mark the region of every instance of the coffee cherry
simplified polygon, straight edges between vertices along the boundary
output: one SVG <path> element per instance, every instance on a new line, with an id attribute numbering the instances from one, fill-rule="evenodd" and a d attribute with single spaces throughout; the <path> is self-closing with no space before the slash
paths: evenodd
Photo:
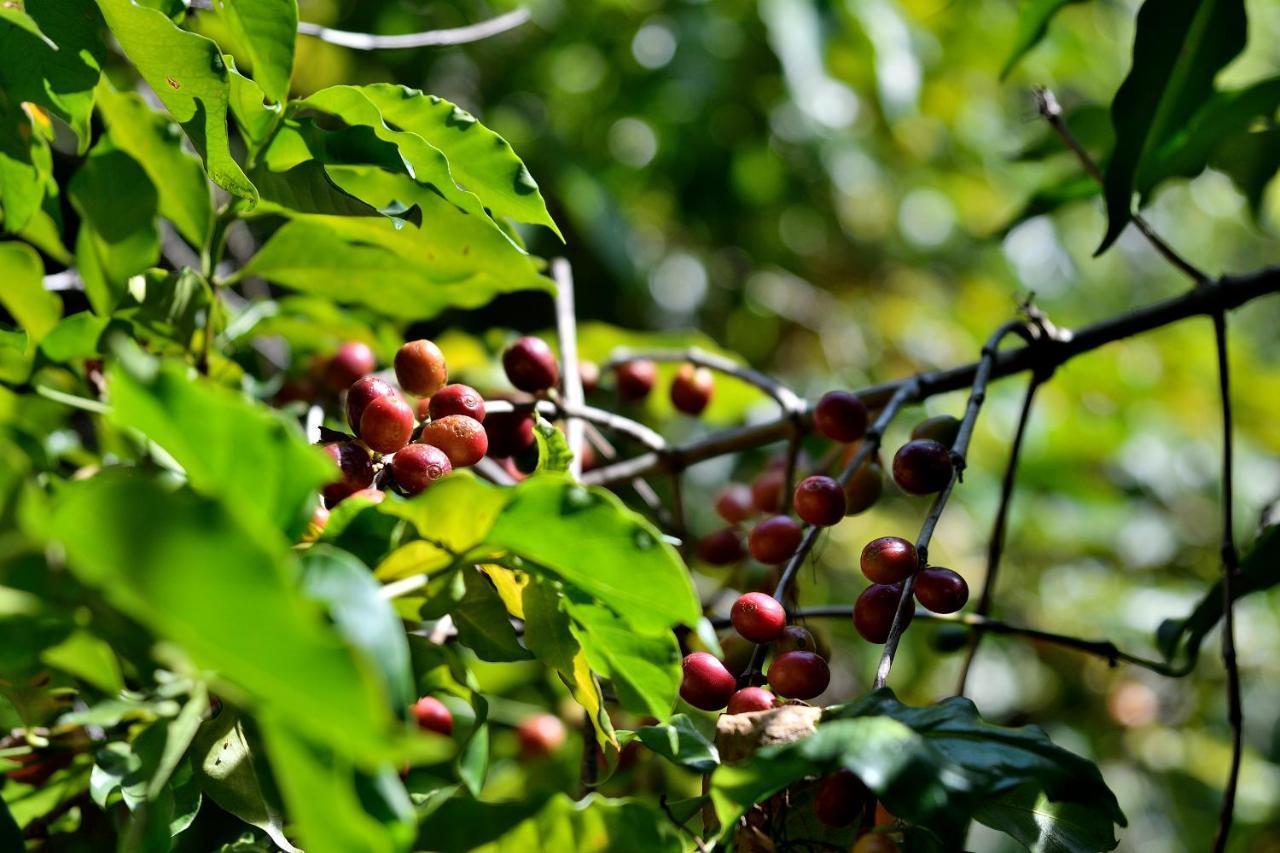
<path id="1" fill-rule="evenodd" d="M 723 663 L 712 655 L 705 652 L 694 652 L 684 657 L 682 664 L 682 681 L 679 695 L 690 705 L 703 710 L 712 711 L 724 708 L 735 691 L 735 680 Z"/>
<path id="2" fill-rule="evenodd" d="M 959 419 L 949 415 L 939 415 L 925 420 L 916 425 L 910 434 L 911 439 L 929 439 L 937 442 L 949 449 L 954 443 L 959 431 L 961 423 Z"/>
<path id="3" fill-rule="evenodd" d="M 420 443 L 436 446 L 447 455 L 453 468 L 469 467 L 479 461 L 488 452 L 489 440 L 484 427 L 479 421 L 464 415 L 448 415 L 438 419 L 434 419 L 423 426 L 419 438 Z"/>
<path id="4" fill-rule="evenodd" d="M 428 731 L 447 736 L 452 734 L 454 723 L 452 714 L 440 700 L 430 696 L 423 696 L 412 707 L 412 712 L 418 726 L 421 730 Z"/>
<path id="5" fill-rule="evenodd" d="M 786 624 L 786 612 L 782 605 L 772 597 L 758 592 L 751 592 L 740 596 L 731 608 L 731 621 L 736 631 L 746 639 L 759 643 L 770 643 L 779 636 Z"/>
<path id="6" fill-rule="evenodd" d="M 914 589 L 915 598 L 930 611 L 940 614 L 947 614 L 959 611 L 968 602 L 969 592 L 967 584 L 963 577 L 950 569 L 939 567 L 929 567 L 920 570 Z"/>
<path id="7" fill-rule="evenodd" d="M 338 481 L 325 486 L 323 493 L 325 504 L 330 508 L 347 497 L 372 484 L 374 473 L 369 454 L 362 448 L 351 442 L 325 444 L 322 449 L 334 462 L 337 468 Z"/>
<path id="8" fill-rule="evenodd" d="M 638 402 L 646 398 L 655 384 L 657 371 L 656 366 L 652 361 L 640 359 L 625 362 L 617 366 L 615 373 L 616 388 L 619 398 L 625 402 Z"/>
<path id="9" fill-rule="evenodd" d="M 830 827 L 841 827 L 850 825 L 858 819 L 871 793 L 859 777 L 851 771 L 842 769 L 836 773 L 824 778 L 819 784 L 814 803 L 814 815 L 823 824 Z"/>
<path id="10" fill-rule="evenodd" d="M 322 504 L 318 504 L 315 509 L 306 529 L 301 538 L 301 542 L 313 542 L 319 539 L 327 525 L 331 513 Z"/>
<path id="11" fill-rule="evenodd" d="M 862 572 L 872 582 L 880 584 L 893 584 L 902 581 L 918 568 L 918 558 L 914 545 L 907 540 L 897 537 L 881 537 L 868 543 L 862 551 L 860 562 Z"/>
<path id="12" fill-rule="evenodd" d="M 695 546 L 695 553 L 702 561 L 714 566 L 729 565 L 740 561 L 747 555 L 737 531 L 732 528 L 724 528 L 699 539 Z"/>
<path id="13" fill-rule="evenodd" d="M 483 398 L 475 389 L 463 384 L 451 384 L 445 386 L 431 396 L 428 402 L 427 410 L 432 420 L 454 415 L 465 415 L 479 422 L 484 422 L 486 412 Z"/>
<path id="14" fill-rule="evenodd" d="M 876 827 L 896 824 L 897 818 L 890 812 L 885 807 L 882 802 L 877 801 L 875 809 L 874 823 Z"/>
<path id="15" fill-rule="evenodd" d="M 826 689 L 830 680 L 830 672 L 827 662 L 816 653 L 803 651 L 790 651 L 775 657 L 768 669 L 766 677 L 771 688 L 779 695 L 789 698 L 805 700 L 816 697 Z"/>
<path id="16" fill-rule="evenodd" d="M 836 480 L 821 474 L 805 478 L 796 487 L 793 498 L 796 513 L 804 521 L 815 526 L 832 526 L 844 518 L 846 507 L 844 490 Z"/>
<path id="17" fill-rule="evenodd" d="M 527 760 L 547 757 L 557 751 L 563 744 L 566 738 L 565 726 L 558 716 L 543 712 L 527 718 L 516 727 L 516 734 L 519 742 L 521 757 Z"/>
<path id="18" fill-rule="evenodd" d="M 818 648 L 815 638 L 811 632 L 802 626 L 793 624 L 785 627 L 774 642 L 773 649 L 776 654 L 780 655 L 790 651 L 802 651 L 817 652 Z"/>
<path id="19" fill-rule="evenodd" d="M 870 833 L 859 838 L 852 848 L 850 853 L 899 853 L 899 847 L 888 835 L 879 833 Z"/>
<path id="20" fill-rule="evenodd" d="M 672 403 L 677 410 L 689 415 L 696 416 L 702 413 L 710 402 L 714 389 L 714 377 L 709 369 L 686 363 L 678 369 L 670 389 L 670 396 Z"/>
<path id="21" fill-rule="evenodd" d="M 346 404 L 347 421 L 353 432 L 359 434 L 361 418 L 367 406 L 376 399 L 387 397 L 395 398 L 398 394 L 391 384 L 375 376 L 366 376 L 352 383 L 347 391 Z"/>
<path id="22" fill-rule="evenodd" d="M 348 342 L 341 345 L 335 353 L 324 366 L 324 377 L 327 384 L 335 391 L 341 391 L 360 378 L 376 369 L 376 359 L 370 347 L 362 342 Z"/>
<path id="23" fill-rule="evenodd" d="M 535 445 L 534 422 L 532 415 L 527 412 L 501 412 L 489 414 L 483 425 L 488 438 L 489 455 L 501 458 L 514 456 Z"/>
<path id="24" fill-rule="evenodd" d="M 857 395 L 846 391 L 831 391 L 824 395 L 819 401 L 814 410 L 814 424 L 816 429 L 826 437 L 836 442 L 849 443 L 861 439 L 866 430 L 868 415 L 866 406 Z"/>
<path id="25" fill-rule="evenodd" d="M 397 451 L 392 461 L 392 469 L 396 481 L 403 490 L 410 495 L 417 494 L 452 471 L 452 465 L 447 455 L 437 447 L 427 444 L 413 443 Z"/>
<path id="26" fill-rule="evenodd" d="M 746 687 L 735 692 L 729 700 L 726 713 L 731 714 L 745 713 L 769 710 L 775 707 L 775 698 L 773 694 L 761 687 Z"/>
<path id="27" fill-rule="evenodd" d="M 556 385 L 559 380 L 559 368 L 555 357 L 547 343 L 539 338 L 527 336 L 514 341 L 504 352 L 502 358 L 503 367 L 509 380 L 517 389 L 530 393 L 546 391 Z"/>
<path id="28" fill-rule="evenodd" d="M 579 375 L 584 394 L 589 394 L 594 392 L 598 387 L 600 376 L 600 368 L 595 362 L 589 361 L 579 361 L 578 366 Z"/>
<path id="29" fill-rule="evenodd" d="M 953 474 L 953 464 L 948 449 L 936 441 L 929 439 L 917 439 L 904 444 L 895 455 L 892 467 L 894 479 L 905 492 L 914 495 L 932 494 L 941 490 L 950 482 Z"/>
<path id="30" fill-rule="evenodd" d="M 781 467 L 770 467 L 761 472 L 753 481 L 750 487 L 754 506 L 759 512 L 770 513 L 777 513 L 781 508 L 783 492 L 786 486 L 786 473 Z"/>
<path id="31" fill-rule="evenodd" d="M 776 515 L 765 519 L 758 523 L 749 534 L 748 547 L 751 554 L 758 561 L 768 564 L 778 564 L 786 562 L 793 556 L 801 541 L 803 533 L 799 525 L 788 516 Z"/>
<path id="32" fill-rule="evenodd" d="M 748 519 L 755 511 L 752 501 L 751 489 L 743 483 L 732 483 L 723 488 L 715 499 L 715 508 L 718 514 L 727 522 L 731 524 L 738 524 Z"/>
<path id="33" fill-rule="evenodd" d="M 443 353 L 432 341 L 420 339 L 403 344 L 397 352 L 394 359 L 394 367 L 398 382 L 404 391 L 419 397 L 431 397 L 448 382 L 447 366 Z"/>
<path id="34" fill-rule="evenodd" d="M 902 590 L 900 585 L 873 584 L 861 593 L 855 603 L 852 616 L 855 628 L 864 639 L 871 643 L 882 644 L 888 639 L 897 609 Z M 909 624 L 914 614 L 913 608 L 907 607 L 904 627 Z"/>
<path id="35" fill-rule="evenodd" d="M 360 419 L 359 435 L 370 448 L 380 453 L 393 453 L 406 445 L 411 438 L 415 422 L 413 411 L 399 395 L 375 398 L 365 408 Z"/>
<path id="36" fill-rule="evenodd" d="M 851 516 L 864 512 L 872 507 L 879 499 L 883 490 L 883 468 L 875 461 L 868 461 L 860 466 L 854 471 L 845 487 L 846 515 Z"/>

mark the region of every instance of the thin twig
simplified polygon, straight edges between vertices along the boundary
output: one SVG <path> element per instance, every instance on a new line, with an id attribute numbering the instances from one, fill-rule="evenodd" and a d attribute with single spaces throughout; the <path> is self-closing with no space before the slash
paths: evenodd
<path id="1" fill-rule="evenodd" d="M 646 507 L 660 523 L 670 529 L 674 529 L 674 521 L 670 512 L 663 504 L 655 490 L 643 478 L 636 478 L 629 484 Z M 592 422 L 583 420 L 586 438 L 591 447 L 604 458 L 611 461 L 617 458 L 617 450 L 607 438 Z"/>
<path id="2" fill-rule="evenodd" d="M 569 262 L 563 257 L 552 259 L 550 266 L 557 288 L 555 300 L 558 338 L 561 357 L 561 377 L 565 410 L 569 412 L 584 406 L 584 395 L 579 368 L 573 275 Z M 583 423 L 580 418 L 570 415 L 565 418 L 565 431 L 568 447 L 573 455 L 569 467 L 569 473 L 575 480 L 582 474 Z"/>
<path id="3" fill-rule="evenodd" d="M 805 401 L 787 386 L 772 377 L 726 358 L 693 347 L 679 350 L 637 351 L 622 351 L 614 354 L 601 368 L 602 372 L 613 370 L 622 364 L 637 360 L 645 360 L 659 362 L 685 362 L 729 376 L 756 387 L 776 401 L 786 414 L 805 412 Z"/>
<path id="4" fill-rule="evenodd" d="M 514 403 L 502 400 L 486 401 L 486 413 L 504 413 L 516 411 L 526 411 L 534 408 L 548 419 L 575 418 L 593 423 L 632 438 L 653 452 L 664 452 L 667 446 L 665 440 L 660 434 L 641 423 L 609 411 L 586 405 L 571 406 L 566 401 L 544 400 Z"/>
<path id="5" fill-rule="evenodd" d="M 683 493 L 682 474 L 678 471 L 672 471 L 670 475 L 671 511 L 674 532 L 681 542 L 679 550 L 687 561 L 691 543 L 688 533 L 687 520 Z"/>
<path id="6" fill-rule="evenodd" d="M 333 29 L 307 22 L 299 22 L 297 29 L 300 34 L 315 37 L 329 43 L 358 50 L 402 49 L 411 48 L 452 46 L 480 41 L 513 29 L 531 20 L 529 11 L 523 7 L 485 21 L 461 27 L 398 35 L 383 36 Z"/>

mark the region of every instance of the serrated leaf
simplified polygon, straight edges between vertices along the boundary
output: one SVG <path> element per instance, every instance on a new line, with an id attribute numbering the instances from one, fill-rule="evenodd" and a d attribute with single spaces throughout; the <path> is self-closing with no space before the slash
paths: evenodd
<path id="1" fill-rule="evenodd" d="M 1044 37 L 1054 16 L 1065 7 L 1084 0 L 1023 0 L 1020 4 L 1017 33 L 1013 47 L 1001 71 L 1001 78 L 1006 78 L 1020 60 L 1024 56 Z"/>
<path id="2" fill-rule="evenodd" d="M 294 58 L 298 13 L 296 0 L 218 0 L 215 6 L 226 22 L 232 41 L 250 61 L 253 78 L 272 101 L 282 103 L 287 100 Z"/>
<path id="3" fill-rule="evenodd" d="M 43 287 L 43 263 L 34 249 L 22 243 L 6 242 L 0 244 L 0 279 L 4 284 L 0 291 L 0 303 L 27 333 L 32 344 L 38 344 L 59 321 L 62 311 L 61 300 Z"/>

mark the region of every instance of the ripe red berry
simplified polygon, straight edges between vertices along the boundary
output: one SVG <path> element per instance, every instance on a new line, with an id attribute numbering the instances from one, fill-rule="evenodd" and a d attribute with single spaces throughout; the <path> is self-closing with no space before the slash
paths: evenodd
<path id="1" fill-rule="evenodd" d="M 801 541 L 803 533 L 799 525 L 788 516 L 776 515 L 760 521 L 749 533 L 748 547 L 751 554 L 758 561 L 768 564 L 779 564 L 787 561 L 793 556 Z"/>
<path id="2" fill-rule="evenodd" d="M 447 367 L 443 353 L 432 341 L 420 339 L 403 344 L 397 352 L 394 359 L 394 369 L 400 386 L 408 393 L 422 397 L 430 397 L 442 388 L 448 381 Z"/>
<path id="3" fill-rule="evenodd" d="M 335 463 L 339 480 L 324 487 L 323 494 L 326 505 L 331 508 L 343 499 L 371 485 L 374 477 L 374 473 L 369 455 L 364 449 L 351 442 L 325 444 L 322 449 Z"/>
<path id="4" fill-rule="evenodd" d="M 877 584 L 893 584 L 902 581 L 918 568 L 918 559 L 915 547 L 910 541 L 897 537 L 880 537 L 870 542 L 864 547 L 860 559 L 861 570 L 868 579 Z"/>
<path id="5" fill-rule="evenodd" d="M 950 415 L 939 415 L 925 420 L 916 425 L 910 434 L 911 439 L 931 439 L 949 448 L 953 445 L 958 434 L 961 423 L 958 419 Z"/>
<path id="6" fill-rule="evenodd" d="M 527 718 L 516 727 L 516 733 L 519 743 L 521 756 L 526 759 L 544 758 L 556 752 L 563 744 L 566 738 L 565 726 L 558 716 L 543 712 Z"/>
<path id="7" fill-rule="evenodd" d="M 715 508 L 719 515 L 727 522 L 731 524 L 736 524 L 747 520 L 755 511 L 750 487 L 740 483 L 732 483 L 723 488 L 717 496 L 715 503 Z"/>
<path id="8" fill-rule="evenodd" d="M 683 413 L 696 416 L 702 413 L 710 402 L 714 389 L 714 379 L 711 371 L 704 367 L 698 367 L 687 363 L 680 366 L 673 380 L 670 391 L 670 398 L 675 408 Z"/>
<path id="9" fill-rule="evenodd" d="M 915 495 L 923 495 L 938 492 L 950 482 L 953 474 L 953 464 L 948 449 L 936 441 L 929 439 L 916 439 L 904 444 L 895 455 L 892 468 L 894 479 L 905 492 Z"/>
<path id="10" fill-rule="evenodd" d="M 452 714 L 440 700 L 430 696 L 423 696 L 412 707 L 412 713 L 420 729 L 447 736 L 452 734 L 454 723 Z"/>
<path id="11" fill-rule="evenodd" d="M 774 642 L 773 649 L 775 653 L 779 655 L 791 651 L 805 651 L 814 652 L 818 651 L 816 640 L 812 633 L 802 626 L 793 624 L 785 627 L 779 636 Z"/>
<path id="12" fill-rule="evenodd" d="M 485 418 L 485 407 L 483 398 L 475 389 L 463 384 L 451 384 L 445 386 L 431 396 L 428 402 L 427 410 L 431 418 L 437 419 L 452 415 L 464 415 L 482 423 Z"/>
<path id="13" fill-rule="evenodd" d="M 509 380 L 517 389 L 530 393 L 546 391 L 556 385 L 559 380 L 559 369 L 557 361 L 548 344 L 539 338 L 527 336 L 514 341 L 504 352 L 502 358 L 503 367 Z"/>
<path id="14" fill-rule="evenodd" d="M 578 368 L 580 379 L 584 393 L 589 394 L 594 392 L 598 387 L 600 375 L 600 370 L 598 365 L 594 362 L 585 360 L 578 363 Z"/>
<path id="15" fill-rule="evenodd" d="M 861 439 L 866 430 L 868 415 L 866 406 L 857 395 L 846 391 L 831 391 L 824 395 L 819 401 L 814 410 L 814 425 L 818 431 L 831 440 L 844 443 L 849 443 Z"/>
<path id="16" fill-rule="evenodd" d="M 770 467 L 761 472 L 752 482 L 750 487 L 753 501 L 756 510 L 766 513 L 777 513 L 781 507 L 783 494 L 786 484 L 786 478 L 785 471 L 780 467 Z"/>
<path id="17" fill-rule="evenodd" d="M 883 490 L 883 470 L 879 464 L 873 461 L 868 461 L 857 468 L 852 474 L 845 488 L 846 507 L 845 511 L 848 516 L 859 514 L 871 508 L 879 499 Z"/>
<path id="18" fill-rule="evenodd" d="M 682 664 L 682 681 L 679 694 L 690 705 L 703 710 L 712 711 L 724 708 L 735 690 L 735 680 L 723 663 L 712 655 L 705 652 L 694 652 L 684 657 Z"/>
<path id="19" fill-rule="evenodd" d="M 797 485 L 794 493 L 793 500 L 796 512 L 803 521 L 815 526 L 832 526 L 844 518 L 846 507 L 844 490 L 835 479 L 821 475 L 806 477 Z"/>
<path id="20" fill-rule="evenodd" d="M 769 666 L 766 677 L 769 684 L 777 694 L 789 698 L 806 700 L 816 697 L 826 689 L 830 680 L 830 672 L 827 662 L 819 655 L 813 652 L 799 651 L 791 651 L 777 656 Z"/>
<path id="21" fill-rule="evenodd" d="M 871 793 L 859 777 L 851 771 L 842 769 L 836 773 L 826 777 L 819 783 L 814 802 L 814 813 L 818 820 L 825 825 L 832 827 L 841 827 L 850 825 L 858 819 Z"/>
<path id="22" fill-rule="evenodd" d="M 429 444 L 413 443 L 397 451 L 392 461 L 392 469 L 396 481 L 405 492 L 411 495 L 418 494 L 437 480 L 452 472 L 452 465 L 447 455 L 440 449 Z"/>
<path id="23" fill-rule="evenodd" d="M 732 528 L 724 528 L 699 539 L 695 546 L 695 553 L 702 561 L 714 566 L 730 565 L 744 559 L 746 553 L 738 532 Z"/>
<path id="24" fill-rule="evenodd" d="M 963 577 L 950 569 L 939 567 L 928 567 L 920 570 L 915 583 L 914 592 L 916 599 L 925 607 L 934 613 L 945 614 L 957 612 L 967 603 L 969 595 L 968 586 Z"/>
<path id="25" fill-rule="evenodd" d="M 376 358 L 369 346 L 361 342 L 348 342 L 341 345 L 325 365 L 324 370 L 325 381 L 335 391 L 341 391 L 360 378 L 376 369 Z"/>
<path id="26" fill-rule="evenodd" d="M 654 386 L 656 378 L 656 366 L 652 361 L 640 359 L 625 362 L 617 366 L 615 370 L 615 377 L 617 392 L 620 398 L 625 402 L 637 402 L 646 398 Z"/>
<path id="27" fill-rule="evenodd" d="M 399 395 L 374 398 L 365 408 L 360 419 L 359 435 L 370 448 L 380 453 L 393 453 L 406 445 L 411 438 L 415 422 L 413 411 Z"/>
<path id="28" fill-rule="evenodd" d="M 396 391 L 391 384 L 375 376 L 365 376 L 351 384 L 347 392 L 346 403 L 347 421 L 353 432 L 359 433 L 361 419 L 367 406 L 375 400 L 384 397 L 394 397 L 398 396 Z"/>
<path id="29" fill-rule="evenodd" d="M 500 458 L 514 456 L 530 448 L 535 444 L 534 421 L 531 413 L 523 412 L 502 412 L 489 414 L 483 426 L 487 434 L 489 446 L 489 455 Z"/>
<path id="30" fill-rule="evenodd" d="M 738 597 L 731 609 L 731 621 L 734 627 L 741 636 L 756 643 L 768 643 L 778 638 L 786 624 L 786 612 L 782 605 L 771 596 L 758 592 L 751 592 Z"/>
<path id="31" fill-rule="evenodd" d="M 746 687 L 735 692 L 728 701 L 727 714 L 735 714 L 769 710 L 775 706 L 775 697 L 771 692 L 759 687 Z"/>
<path id="32" fill-rule="evenodd" d="M 889 636 L 903 588 L 898 584 L 891 585 L 873 584 L 861 593 L 855 603 L 852 617 L 855 628 L 864 639 L 872 643 L 883 644 Z M 909 624 L 914 614 L 914 608 L 907 607 L 905 624 Z"/>
<path id="33" fill-rule="evenodd" d="M 489 440 L 484 427 L 479 421 L 464 415 L 449 415 L 435 419 L 424 425 L 419 436 L 419 441 L 437 447 L 447 455 L 453 468 L 469 467 L 479 461 L 488 452 Z"/>

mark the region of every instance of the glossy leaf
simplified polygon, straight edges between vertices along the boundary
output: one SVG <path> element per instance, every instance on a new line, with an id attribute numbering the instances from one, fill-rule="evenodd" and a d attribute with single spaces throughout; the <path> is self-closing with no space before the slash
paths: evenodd
<path id="1" fill-rule="evenodd" d="M 1029 850 L 1047 853 L 1089 853 L 1114 849 L 1118 844 L 1111 825 L 1097 820 L 1096 815 L 1089 807 L 1074 803 L 1050 800 L 1033 785 L 1028 785 L 991 800 L 980 806 L 973 816 L 977 821 L 1014 838 Z"/>
<path id="2" fill-rule="evenodd" d="M 229 30 L 234 43 L 250 60 L 253 78 L 272 101 L 282 103 L 287 100 L 293 65 L 298 13 L 297 0 L 218 0 L 217 7 Z"/>
<path id="3" fill-rule="evenodd" d="M 541 472 L 562 473 L 568 470 L 574 455 L 569 447 L 566 435 L 535 411 L 534 437 L 538 451 L 538 460 L 534 471 Z"/>
<path id="4" fill-rule="evenodd" d="M 458 631 L 458 640 L 475 652 L 481 660 L 501 662 L 531 659 L 532 655 L 518 641 L 505 606 L 486 575 L 474 569 L 462 569 L 466 593 L 460 602 L 450 611 Z"/>
<path id="5" fill-rule="evenodd" d="M 652 635 L 640 633 L 629 625 L 627 619 L 597 604 L 577 601 L 570 594 L 567 604 L 569 613 L 574 623 L 573 632 L 586 655 L 593 671 L 611 680 L 623 709 L 665 720 L 675 704 L 681 679 L 680 652 L 674 633 L 667 631 Z"/>
<path id="6" fill-rule="evenodd" d="M 220 714 L 202 725 L 193 741 L 192 750 L 193 776 L 203 792 L 221 808 L 249 824 L 260 828 L 282 849 L 291 853 L 297 850 L 285 836 L 279 806 L 265 792 L 254 763 L 254 758 L 237 713 L 225 707 Z"/>
<path id="7" fill-rule="evenodd" d="M 694 724 L 690 718 L 683 714 L 677 714 L 665 725 L 646 726 L 631 732 L 619 732 L 619 739 L 623 744 L 636 739 L 649 749 L 677 765 L 699 773 L 711 773 L 720 765 L 718 749 Z"/>

